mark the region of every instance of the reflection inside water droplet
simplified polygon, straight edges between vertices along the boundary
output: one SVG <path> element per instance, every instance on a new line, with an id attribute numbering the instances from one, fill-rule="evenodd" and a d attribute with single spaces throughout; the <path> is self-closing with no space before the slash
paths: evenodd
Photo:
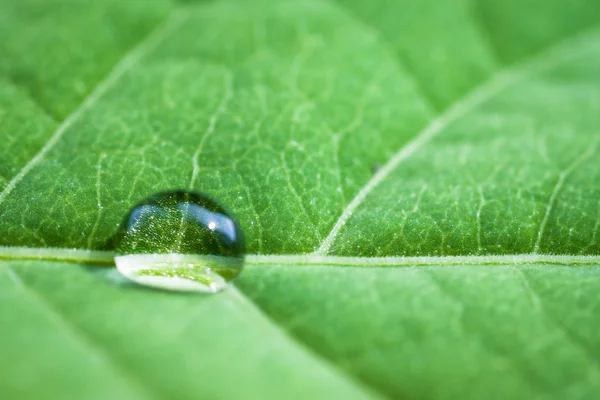
<path id="1" fill-rule="evenodd" d="M 216 292 L 225 288 L 230 280 L 236 277 L 242 271 L 244 254 L 244 237 L 238 224 L 219 204 L 207 197 L 197 193 L 180 191 L 158 193 L 135 206 L 125 220 L 119 238 L 115 260 L 118 270 L 126 277 L 138 283 L 168 290 L 202 292 Z"/>

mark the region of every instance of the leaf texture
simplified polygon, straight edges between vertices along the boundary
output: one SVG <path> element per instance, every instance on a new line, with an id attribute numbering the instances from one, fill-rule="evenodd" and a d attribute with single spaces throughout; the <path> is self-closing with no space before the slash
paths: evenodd
<path id="1" fill-rule="evenodd" d="M 0 148 L 0 360 L 0 391 L 10 398 L 438 398 L 592 398 L 600 395 L 600 339 L 594 328 L 600 313 L 597 297 L 600 245 L 600 173 L 597 167 L 600 121 L 600 8 L 592 1 L 396 1 L 280 1 L 148 2 L 4 1 L 0 3 Z M 130 206 L 155 192 L 178 188 L 195 189 L 212 195 L 234 212 L 248 237 L 248 266 L 232 288 L 212 298 L 166 294 L 127 285 L 113 271 L 92 265 L 111 262 L 110 240 Z"/>

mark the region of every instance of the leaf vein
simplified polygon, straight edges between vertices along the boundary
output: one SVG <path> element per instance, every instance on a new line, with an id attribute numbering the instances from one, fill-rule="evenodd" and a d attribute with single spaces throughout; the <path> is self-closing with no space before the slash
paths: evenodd
<path id="1" fill-rule="evenodd" d="M 310 254 L 272 255 L 265 255 L 255 254 L 246 256 L 246 263 L 254 265 L 310 265 L 333 266 L 362 267 L 394 267 L 440 265 L 483 265 L 545 264 L 554 265 L 600 265 L 600 256 L 535 254 L 524 254 L 477 256 L 460 256 L 368 257 L 321 256 Z M 62 261 L 113 266 L 115 252 L 94 250 L 63 248 L 41 248 L 6 246 L 0 246 L 0 260 L 31 260 Z"/>
<path id="2" fill-rule="evenodd" d="M 105 79 L 101 81 L 79 107 L 65 119 L 38 153 L 11 179 L 0 194 L 0 206 L 25 177 L 31 170 L 39 164 L 49 151 L 53 149 L 66 132 L 79 120 L 84 113 L 94 106 L 97 102 L 118 80 L 124 74 L 147 52 L 153 48 L 167 35 L 177 26 L 182 22 L 183 18 L 169 18 L 166 23 L 153 31 L 136 47 L 124 56 L 108 74 Z"/>
<path id="3" fill-rule="evenodd" d="M 508 87 L 514 85 L 526 77 L 549 69 L 572 59 L 588 55 L 591 49 L 587 48 L 572 50 L 572 42 L 579 39 L 579 35 L 560 42 L 524 61 L 496 74 L 464 96 L 435 118 L 420 132 L 397 152 L 390 159 L 361 189 L 343 211 L 328 235 L 314 254 L 319 255 L 324 255 L 329 253 L 341 230 L 370 193 L 384 181 L 396 168 L 439 134 L 450 125 L 466 115 L 474 109 L 483 104 Z M 591 50 L 598 51 L 600 46 L 594 46 Z"/>
<path id="4" fill-rule="evenodd" d="M 537 240 L 534 247 L 533 253 L 536 254 L 539 252 L 542 242 L 544 233 L 558 196 L 562 189 L 567 179 L 575 170 L 595 153 L 595 145 L 588 148 L 588 151 L 584 152 L 581 156 L 574 160 L 572 164 L 565 170 L 561 172 L 557 181 L 549 198 L 544 216 L 540 224 L 537 235 Z"/>

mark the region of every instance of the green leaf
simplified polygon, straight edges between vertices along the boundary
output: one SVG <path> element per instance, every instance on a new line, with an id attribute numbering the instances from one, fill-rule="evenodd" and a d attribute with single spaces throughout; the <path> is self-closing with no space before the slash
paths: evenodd
<path id="1" fill-rule="evenodd" d="M 600 172 L 597 161 L 600 148 L 600 6 L 590 1 L 530 0 L 360 1 L 356 0 L 167 2 L 4 0 L 0 5 L 0 237 L 0 390 L 6 398 L 438 398 L 595 398 L 600 396 L 600 336 L 595 328 L 600 317 Z M 232 287 L 215 296 L 191 296 L 148 290 L 125 282 L 112 267 L 111 239 L 130 207 L 159 190 L 195 189 L 218 199 L 237 216 L 249 242 L 246 268 Z"/>

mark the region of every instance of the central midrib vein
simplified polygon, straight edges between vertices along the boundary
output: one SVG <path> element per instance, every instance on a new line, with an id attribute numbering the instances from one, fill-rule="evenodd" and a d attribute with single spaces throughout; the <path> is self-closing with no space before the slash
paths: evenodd
<path id="1" fill-rule="evenodd" d="M 285 255 L 247 255 L 246 263 L 252 265 L 288 265 L 303 266 L 307 265 L 320 266 L 375 267 L 441 266 L 462 265 L 506 265 L 529 264 L 580 265 L 600 265 L 600 255 L 563 255 L 535 254 L 526 254 L 473 256 L 423 256 L 367 257 L 323 256 L 311 254 Z M 111 251 L 100 251 L 62 248 L 0 247 L 0 260 L 24 260 L 57 261 L 113 266 L 115 253 Z"/>

